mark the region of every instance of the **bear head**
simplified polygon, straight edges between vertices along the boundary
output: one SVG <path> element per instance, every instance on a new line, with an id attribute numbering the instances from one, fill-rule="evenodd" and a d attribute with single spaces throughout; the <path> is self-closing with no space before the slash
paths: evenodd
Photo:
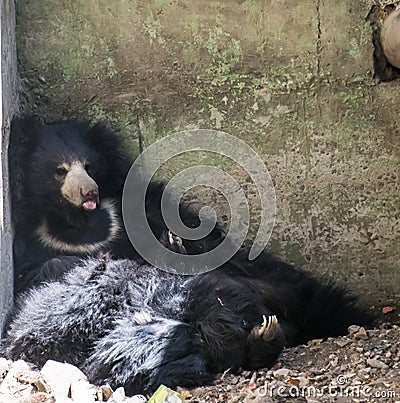
<path id="1" fill-rule="evenodd" d="M 129 158 L 122 152 L 121 143 L 117 136 L 99 124 L 91 126 L 86 122 L 76 121 L 68 121 L 44 125 L 32 118 L 13 120 L 10 149 L 12 153 L 10 157 L 10 169 L 14 174 L 14 180 L 11 184 L 13 197 L 17 199 L 14 205 L 18 204 L 29 210 L 33 208 L 37 213 L 45 213 L 46 217 L 62 217 L 67 220 L 74 222 L 83 218 L 99 207 L 100 200 L 105 198 L 120 199 L 122 192 L 123 184 L 130 165 Z"/>

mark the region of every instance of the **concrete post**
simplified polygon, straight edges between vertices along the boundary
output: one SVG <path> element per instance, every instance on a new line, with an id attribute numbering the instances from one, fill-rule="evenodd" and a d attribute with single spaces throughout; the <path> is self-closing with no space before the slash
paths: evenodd
<path id="1" fill-rule="evenodd" d="M 12 306 L 13 294 L 12 233 L 10 214 L 10 201 L 8 177 L 8 160 L 7 156 L 8 150 L 10 121 L 17 110 L 18 102 L 18 86 L 17 65 L 15 31 L 15 9 L 13 0 L 0 0 L 0 4 L 1 50 L 1 63 L 0 67 L 1 77 L 0 83 L 1 103 L 0 113 L 1 131 L 1 136 L 0 151 L 1 155 L 0 174 L 0 335 L 2 334 L 5 322 Z"/>

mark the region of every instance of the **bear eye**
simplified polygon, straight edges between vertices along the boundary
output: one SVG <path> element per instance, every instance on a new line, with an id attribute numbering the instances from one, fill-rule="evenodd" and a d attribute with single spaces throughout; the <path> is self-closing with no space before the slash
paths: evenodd
<path id="1" fill-rule="evenodd" d="M 65 176 L 68 172 L 66 168 L 62 166 L 58 166 L 60 167 L 57 167 L 56 172 L 58 176 Z"/>

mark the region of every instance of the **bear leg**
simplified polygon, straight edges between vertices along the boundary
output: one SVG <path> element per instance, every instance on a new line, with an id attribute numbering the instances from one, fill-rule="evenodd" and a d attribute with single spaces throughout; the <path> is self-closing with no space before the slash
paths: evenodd
<path id="1" fill-rule="evenodd" d="M 139 393 L 153 393 L 161 383 L 172 388 L 179 386 L 192 386 L 205 384 L 213 378 L 213 374 L 207 369 L 206 359 L 203 353 L 203 343 L 195 329 L 188 324 L 172 319 L 157 316 L 153 313 L 135 313 L 131 319 L 121 319 L 113 330 L 97 342 L 93 352 L 88 359 L 84 367 L 85 372 L 93 383 L 99 384 L 108 382 L 113 387 L 124 386 L 125 390 L 128 395 Z"/>

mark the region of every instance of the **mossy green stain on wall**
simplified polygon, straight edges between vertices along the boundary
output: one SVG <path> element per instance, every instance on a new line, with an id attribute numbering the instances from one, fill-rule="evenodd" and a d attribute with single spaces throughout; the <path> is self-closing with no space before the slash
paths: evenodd
<path id="1" fill-rule="evenodd" d="M 29 94 L 35 109 L 51 119 L 75 116 L 106 120 L 123 135 L 126 144 L 132 152 L 137 152 L 139 131 L 146 146 L 167 134 L 187 128 L 218 128 L 244 139 L 262 156 L 276 185 L 277 201 L 277 222 L 270 244 L 271 249 L 284 258 L 317 271 L 354 283 L 357 292 L 369 291 L 368 281 L 379 278 L 374 299 L 379 293 L 389 298 L 398 292 L 392 277 L 400 269 L 397 248 L 400 233 L 399 178 L 400 133 L 396 117 L 399 113 L 398 83 L 376 87 L 371 76 L 372 50 L 369 27 L 364 20 L 371 3 L 365 0 L 356 3 L 345 0 L 334 2 L 309 0 L 275 1 L 252 0 L 207 2 L 152 0 L 115 0 L 37 1 L 19 0 L 18 37 L 22 76 L 28 82 Z M 245 176 L 235 170 L 233 165 L 225 163 L 224 167 L 245 181 Z M 177 166 L 196 160 L 191 154 L 186 161 L 176 161 Z M 257 221 L 257 201 L 250 205 Z M 215 163 L 212 158 L 203 156 L 203 161 Z M 361 267 L 366 276 L 357 278 Z"/>

